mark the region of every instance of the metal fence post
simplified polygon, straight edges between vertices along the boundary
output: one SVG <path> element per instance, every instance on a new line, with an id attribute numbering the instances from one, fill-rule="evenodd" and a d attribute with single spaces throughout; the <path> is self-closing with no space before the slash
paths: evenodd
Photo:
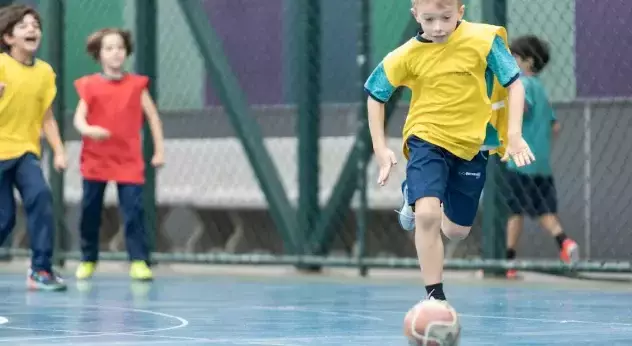
<path id="1" fill-rule="evenodd" d="M 65 137 L 65 122 L 66 116 L 65 111 L 66 107 L 65 103 L 64 62 L 64 50 L 65 44 L 64 40 L 65 32 L 64 0 L 48 0 L 40 3 L 41 11 L 45 15 L 44 27 L 47 43 L 46 49 L 44 53 L 45 59 L 53 68 L 57 76 L 56 80 L 57 88 L 57 95 L 52 107 L 59 129 L 60 135 L 63 141 Z M 64 173 L 56 171 L 54 167 L 54 156 L 49 149 L 48 161 L 49 177 L 49 182 L 53 198 L 53 210 L 56 230 L 55 241 L 55 247 L 53 263 L 57 266 L 63 267 L 65 262 L 63 252 L 67 250 L 67 228 L 65 222 L 64 179 Z"/>
<path id="2" fill-rule="evenodd" d="M 296 63 L 296 78 L 298 113 L 297 121 L 298 157 L 298 186 L 299 193 L 297 213 L 298 228 L 297 233 L 297 250 L 299 254 L 309 254 L 311 250 L 309 244 L 305 240 L 311 236 L 318 220 L 320 210 L 319 203 L 319 151 L 321 84 L 320 78 L 321 72 L 321 6 L 320 1 L 306 0 L 295 0 L 293 4 L 296 36 L 294 40 Z"/>
<path id="3" fill-rule="evenodd" d="M 137 48 L 136 52 L 135 68 L 137 72 L 150 78 L 149 91 L 153 99 L 157 101 L 158 93 L 157 42 L 157 14 L 158 8 L 156 0 L 136 0 L 136 34 Z M 145 164 L 145 181 L 143 198 L 146 232 L 150 255 L 155 249 L 155 242 L 157 229 L 156 184 L 156 173 L 154 168 L 151 164 L 151 160 L 154 153 L 154 147 L 150 129 L 146 122 L 143 128 L 143 149 Z"/>
<path id="4" fill-rule="evenodd" d="M 371 149 L 366 142 L 360 142 L 359 144 L 363 153 L 358 160 L 357 167 L 357 191 L 358 203 L 356 215 L 356 225 L 357 229 L 355 246 L 356 254 L 358 261 L 359 274 L 365 277 L 368 273 L 368 267 L 362 263 L 366 252 L 366 238 L 368 209 L 367 182 L 368 176 L 367 167 L 369 155 L 365 153 Z M 361 110 L 358 114 L 358 123 L 359 127 L 368 126 L 366 95 L 363 86 L 366 79 L 371 73 L 370 69 L 372 65 L 371 56 L 371 5 L 369 0 L 362 0 L 361 5 L 361 9 L 359 31 L 358 51 L 359 55 L 357 59 L 360 71 L 360 77 L 358 85 L 358 89 L 360 93 L 360 100 Z"/>
<path id="5" fill-rule="evenodd" d="M 505 229 L 507 220 L 506 209 L 502 200 L 503 166 L 498 156 L 490 157 L 487 172 L 487 180 L 484 192 L 483 203 L 482 254 L 484 259 L 504 259 L 506 250 L 506 238 Z M 489 24 L 504 26 L 507 24 L 507 0 L 497 0 L 495 1 L 485 1 L 483 4 L 482 12 L 483 21 Z M 500 275 L 502 271 L 489 269 L 484 271 L 486 275 Z"/>

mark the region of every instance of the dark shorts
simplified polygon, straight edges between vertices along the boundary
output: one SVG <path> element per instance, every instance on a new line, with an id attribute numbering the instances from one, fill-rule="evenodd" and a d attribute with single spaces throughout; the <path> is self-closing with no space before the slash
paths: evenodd
<path id="1" fill-rule="evenodd" d="M 523 174 L 513 171 L 507 171 L 506 176 L 507 183 L 506 188 L 507 204 L 510 210 L 513 215 L 527 215 L 531 217 L 537 217 L 548 214 L 553 214 L 557 213 L 557 198 L 554 180 L 553 176 L 534 176 Z"/>
<path id="2" fill-rule="evenodd" d="M 425 197 L 436 197 L 443 203 L 444 213 L 451 221 L 458 225 L 471 227 L 477 214 L 480 198 L 486 179 L 486 169 L 489 155 L 487 151 L 478 153 L 471 161 L 461 159 L 443 148 L 427 142 L 412 135 L 406 142 L 409 149 L 409 157 L 406 170 L 406 179 L 408 187 L 408 201 L 412 206 L 418 200 Z"/>

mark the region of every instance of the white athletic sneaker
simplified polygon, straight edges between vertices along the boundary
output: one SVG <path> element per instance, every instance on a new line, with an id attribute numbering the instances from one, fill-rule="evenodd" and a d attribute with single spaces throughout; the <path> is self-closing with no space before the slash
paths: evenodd
<path id="1" fill-rule="evenodd" d="M 399 210 L 395 210 L 398 214 L 398 220 L 401 227 L 406 231 L 413 232 L 415 228 L 415 220 L 414 213 L 411 206 L 409 204 L 407 195 L 408 189 L 406 180 L 404 180 L 401 185 L 401 189 L 403 197 L 403 204 Z"/>

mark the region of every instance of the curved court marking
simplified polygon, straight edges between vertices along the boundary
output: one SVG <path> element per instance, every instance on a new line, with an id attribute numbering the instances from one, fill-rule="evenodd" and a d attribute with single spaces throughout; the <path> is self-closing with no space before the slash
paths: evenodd
<path id="1" fill-rule="evenodd" d="M 249 309 L 258 310 L 281 311 L 303 312 L 320 314 L 327 315 L 331 315 L 343 317 L 354 318 L 366 320 L 377 321 L 383 321 L 385 319 L 374 316 L 370 316 L 362 315 L 355 313 L 336 311 L 331 311 L 320 309 L 315 309 L 303 308 L 296 306 L 280 306 L 276 307 L 264 306 L 253 306 Z"/>
<path id="2" fill-rule="evenodd" d="M 189 325 L 189 321 L 181 317 L 155 311 L 131 308 L 114 307 L 110 306 L 88 305 L 41 305 L 40 308 L 66 308 L 70 307 L 89 308 L 97 309 L 126 311 L 131 312 L 147 314 L 158 316 L 179 321 L 178 325 L 163 328 L 159 328 L 130 332 L 116 332 L 92 333 L 88 334 L 84 331 L 74 331 L 74 333 L 84 333 L 80 335 L 53 336 L 45 337 L 26 337 L 4 338 L 0 338 L 0 343 L 5 342 L 17 342 L 37 340 L 53 340 L 79 338 L 88 338 L 106 336 L 122 336 L 126 335 L 135 336 L 142 336 L 142 334 L 164 332 L 183 328 Z M 4 327 L 0 326 L 0 330 Z M 161 336 L 153 336 L 158 338 Z"/>

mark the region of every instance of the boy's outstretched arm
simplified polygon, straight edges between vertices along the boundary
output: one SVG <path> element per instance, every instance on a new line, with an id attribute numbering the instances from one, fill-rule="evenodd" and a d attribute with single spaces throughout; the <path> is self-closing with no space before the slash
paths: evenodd
<path id="1" fill-rule="evenodd" d="M 521 79 L 517 79 L 507 86 L 509 107 L 508 124 L 508 137 L 510 141 L 513 138 L 522 138 L 522 126 L 525 107 L 525 89 Z"/>
<path id="2" fill-rule="evenodd" d="M 393 94 L 397 88 L 389 79 L 385 67 L 385 62 L 392 71 L 390 75 L 395 76 L 402 74 L 401 69 L 397 69 L 397 65 L 393 63 L 393 57 L 391 54 L 389 62 L 389 56 L 374 70 L 367 80 L 364 86 L 365 90 L 369 96 L 367 100 L 367 104 L 369 127 L 374 151 L 379 167 L 379 174 L 377 183 L 382 186 L 387 182 L 392 166 L 397 164 L 396 156 L 393 151 L 388 148 L 385 131 L 385 104 Z"/>
<path id="3" fill-rule="evenodd" d="M 67 164 L 65 151 L 62 139 L 61 138 L 58 125 L 53 112 L 50 107 L 46 112 L 44 117 L 42 129 L 47 141 L 52 149 L 54 156 L 54 166 L 58 171 L 66 168 Z"/>
<path id="4" fill-rule="evenodd" d="M 519 167 L 530 164 L 535 159 L 528 145 L 522 136 L 522 125 L 525 106 L 525 89 L 520 77 L 520 69 L 503 40 L 500 36 L 496 36 L 487 59 L 488 66 L 498 79 L 501 84 L 508 90 L 508 108 L 509 112 L 508 119 L 508 138 L 507 151 L 502 160 L 507 161 L 510 157 L 515 163 Z"/>
<path id="5" fill-rule="evenodd" d="M 379 165 L 378 185 L 384 186 L 386 183 L 390 174 L 391 167 L 397 163 L 396 157 L 393 151 L 388 148 L 385 133 L 385 128 L 384 124 L 385 118 L 385 108 L 384 104 L 377 101 L 369 96 L 367 103 L 369 126 L 374 152 Z"/>

